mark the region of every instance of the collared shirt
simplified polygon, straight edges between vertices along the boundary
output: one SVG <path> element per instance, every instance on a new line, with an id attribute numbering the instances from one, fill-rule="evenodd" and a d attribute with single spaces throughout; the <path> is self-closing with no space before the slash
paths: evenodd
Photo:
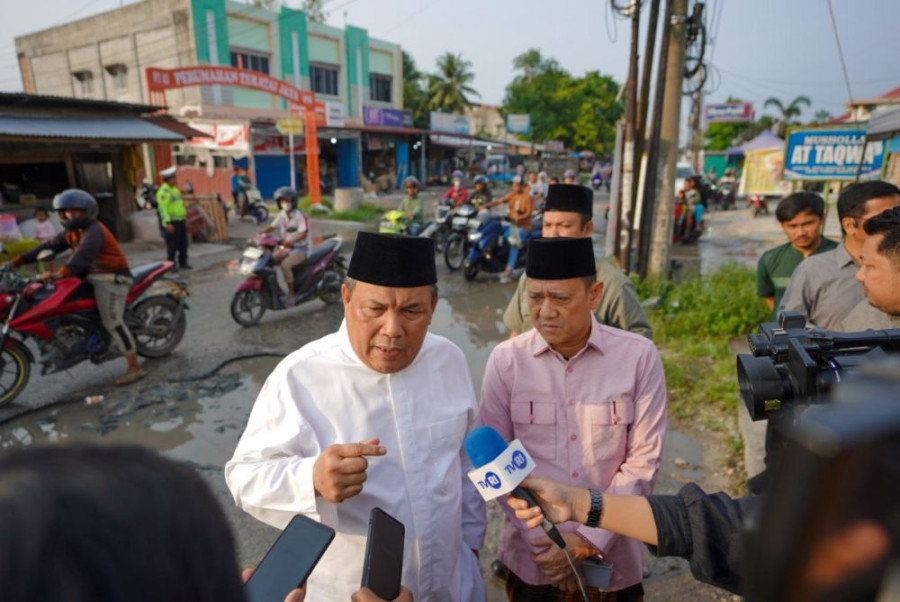
<path id="1" fill-rule="evenodd" d="M 648 319 L 638 300 L 636 290 L 631 280 L 607 261 L 601 260 L 597 262 L 597 280 L 604 285 L 595 315 L 600 323 L 639 334 L 651 340 L 652 332 Z M 504 323 L 511 332 L 522 333 L 533 328 L 528 301 L 526 287 L 526 277 L 523 273 L 520 279 L 516 291 L 503 316 Z"/>
<path id="2" fill-rule="evenodd" d="M 156 195 L 157 207 L 163 225 L 173 222 L 184 221 L 187 213 L 182 197 L 181 192 L 178 188 L 167 183 L 163 183 L 159 188 Z"/>
<path id="3" fill-rule="evenodd" d="M 852 308 L 864 299 L 863 286 L 854 278 L 860 269 L 842 242 L 835 249 L 809 257 L 796 268 L 785 292 L 779 310 L 793 310 L 803 312 L 811 323 L 822 329 L 833 330 L 839 329 L 842 322 Z"/>
<path id="4" fill-rule="evenodd" d="M 412 214 L 412 220 L 422 221 L 424 214 L 423 201 L 418 195 L 411 197 L 407 195 L 401 201 L 398 207 L 398 210 L 404 213 Z"/>
<path id="5" fill-rule="evenodd" d="M 858 332 L 866 330 L 872 330 L 893 329 L 900 328 L 900 316 L 888 314 L 870 305 L 868 301 L 864 299 L 848 312 L 847 316 L 835 330 L 843 332 Z"/>
<path id="6" fill-rule="evenodd" d="M 464 437 L 477 422 L 477 407 L 465 358 L 460 349 L 442 337 L 428 334 L 413 364 L 394 374 L 381 374 L 369 368 L 354 354 L 345 323 L 338 332 L 303 346 L 280 363 L 266 381 L 253 408 L 245 431 L 224 473 L 237 505 L 262 521 L 281 529 L 298 512 L 335 528 L 338 534 L 309 579 L 307 601 L 347 601 L 360 585 L 371 508 L 378 506 L 406 525 L 402 580 L 418 600 L 470 602 L 486 599 L 478 561 L 472 550 L 481 548 L 485 527 L 484 503 L 465 474 L 470 468 L 463 449 Z M 313 466 L 320 453 L 330 444 L 359 442 L 372 437 L 379 437 L 388 454 L 370 458 L 363 492 L 341 503 L 331 503 L 314 494 Z"/>
<path id="7" fill-rule="evenodd" d="M 767 251 L 760 257 L 757 267 L 757 295 L 763 298 L 774 297 L 774 306 L 771 319 L 777 320 L 777 311 L 793 273 L 804 259 L 803 254 L 797 250 L 788 242 Z M 819 248 L 811 254 L 814 255 L 819 254 L 836 248 L 839 243 L 823 237 Z"/>
<path id="8" fill-rule="evenodd" d="M 611 493 L 645 495 L 651 492 L 660 461 L 667 424 L 665 379 L 658 352 L 651 342 L 640 336 L 592 322 L 592 330 L 586 346 L 568 361 L 552 349 L 535 329 L 503 342 L 494 349 L 488 361 L 482 389 L 480 415 L 483 423 L 496 429 L 506 440 L 519 439 L 537 463 L 533 475 L 581 488 L 594 488 Z M 614 564 L 610 589 L 619 590 L 642 581 L 643 545 L 637 541 L 569 521 L 558 526 L 561 531 L 576 532 Z M 535 586 L 550 583 L 528 554 L 535 550 L 528 541 L 544 533 L 539 529 L 528 531 L 504 503 L 505 515 L 501 533 L 500 558 L 519 578 Z"/>

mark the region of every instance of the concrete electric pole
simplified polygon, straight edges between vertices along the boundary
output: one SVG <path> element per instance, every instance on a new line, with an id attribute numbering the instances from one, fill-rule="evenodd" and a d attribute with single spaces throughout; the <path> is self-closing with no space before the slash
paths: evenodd
<path id="1" fill-rule="evenodd" d="M 652 209 L 655 216 L 655 223 L 650 253 L 649 274 L 656 276 L 665 277 L 668 271 L 670 246 L 672 242 L 674 201 L 677 193 L 675 189 L 675 176 L 678 153 L 679 128 L 681 119 L 681 104 L 685 54 L 685 22 L 687 10 L 687 0 L 668 0 L 672 3 L 671 20 L 663 25 L 671 28 L 669 40 L 662 118 L 660 126 L 660 163 L 662 170 L 659 193 L 656 206 Z"/>

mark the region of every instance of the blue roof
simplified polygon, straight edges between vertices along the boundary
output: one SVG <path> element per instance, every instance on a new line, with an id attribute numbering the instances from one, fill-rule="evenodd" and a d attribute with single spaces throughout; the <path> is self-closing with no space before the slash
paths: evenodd
<path id="1" fill-rule="evenodd" d="M 9 115 L 0 115 L 0 137 L 9 136 L 36 138 L 53 138 L 128 141 L 183 141 L 183 137 L 169 130 L 151 123 L 138 116 L 123 116 L 119 115 L 102 117 L 70 116 L 60 117 Z"/>

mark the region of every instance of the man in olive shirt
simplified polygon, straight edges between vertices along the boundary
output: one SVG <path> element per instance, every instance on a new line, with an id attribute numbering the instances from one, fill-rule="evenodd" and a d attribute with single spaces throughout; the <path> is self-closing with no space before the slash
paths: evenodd
<path id="1" fill-rule="evenodd" d="M 597 279 L 603 286 L 598 307 L 595 313 L 600 323 L 652 338 L 652 331 L 647 317 L 638 301 L 636 291 L 632 282 L 616 268 L 603 259 L 597 262 Z M 593 230 L 593 192 L 587 187 L 569 184 L 550 185 L 543 217 L 542 237 L 546 238 L 565 237 L 590 237 Z M 513 336 L 531 329 L 532 325 L 525 289 L 525 275 L 519 281 L 516 292 L 503 315 L 504 322 Z"/>
<path id="2" fill-rule="evenodd" d="M 855 279 L 859 268 L 859 256 L 867 237 L 864 226 L 872 218 L 900 204 L 900 189 L 890 183 L 878 180 L 850 185 L 841 192 L 837 205 L 843 236 L 842 242 L 837 248 L 810 258 L 801 264 L 794 272 L 779 309 L 801 311 L 807 316 L 807 320 L 818 327 L 829 330 L 841 330 L 843 322 L 856 305 L 864 301 L 863 286 Z"/>
<path id="3" fill-rule="evenodd" d="M 757 268 L 757 295 L 764 298 L 772 314 L 772 318 L 777 319 L 777 310 L 794 271 L 806 257 L 836 248 L 838 243 L 821 236 L 820 230 L 824 213 L 824 202 L 818 194 L 809 192 L 799 192 L 789 195 L 780 201 L 776 210 L 776 216 L 788 238 L 789 242 L 769 250 L 760 257 Z"/>

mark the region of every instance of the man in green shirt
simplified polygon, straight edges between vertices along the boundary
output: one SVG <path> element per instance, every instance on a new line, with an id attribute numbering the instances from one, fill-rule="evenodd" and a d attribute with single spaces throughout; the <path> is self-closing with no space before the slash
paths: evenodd
<path id="1" fill-rule="evenodd" d="M 820 232 L 824 215 L 824 202 L 818 194 L 810 192 L 800 192 L 789 195 L 780 201 L 776 210 L 776 216 L 788 238 L 789 242 L 765 252 L 760 258 L 757 268 L 757 296 L 764 298 L 768 307 L 772 312 L 772 319 L 778 319 L 775 310 L 779 305 L 794 271 L 806 257 L 836 248 L 839 243 L 822 237 Z"/>
<path id="2" fill-rule="evenodd" d="M 176 166 L 160 171 L 163 182 L 156 193 L 157 208 L 164 233 L 167 249 L 167 257 L 169 261 L 175 262 L 177 251 L 179 268 L 188 270 L 193 268 L 188 263 L 188 240 L 186 224 L 186 209 L 182 197 L 181 192 L 176 185 Z"/>
<path id="3" fill-rule="evenodd" d="M 603 285 L 599 303 L 595 313 L 600 323 L 652 338 L 652 332 L 649 321 L 638 300 L 634 285 L 623 273 L 601 258 L 597 263 L 597 280 Z M 569 237 L 578 238 L 590 237 L 593 230 L 593 193 L 590 188 L 578 185 L 558 184 L 549 186 L 543 218 L 542 233 L 543 238 Z M 525 285 L 526 279 L 524 273 L 503 316 L 504 322 L 512 335 L 520 334 L 533 328 Z"/>

